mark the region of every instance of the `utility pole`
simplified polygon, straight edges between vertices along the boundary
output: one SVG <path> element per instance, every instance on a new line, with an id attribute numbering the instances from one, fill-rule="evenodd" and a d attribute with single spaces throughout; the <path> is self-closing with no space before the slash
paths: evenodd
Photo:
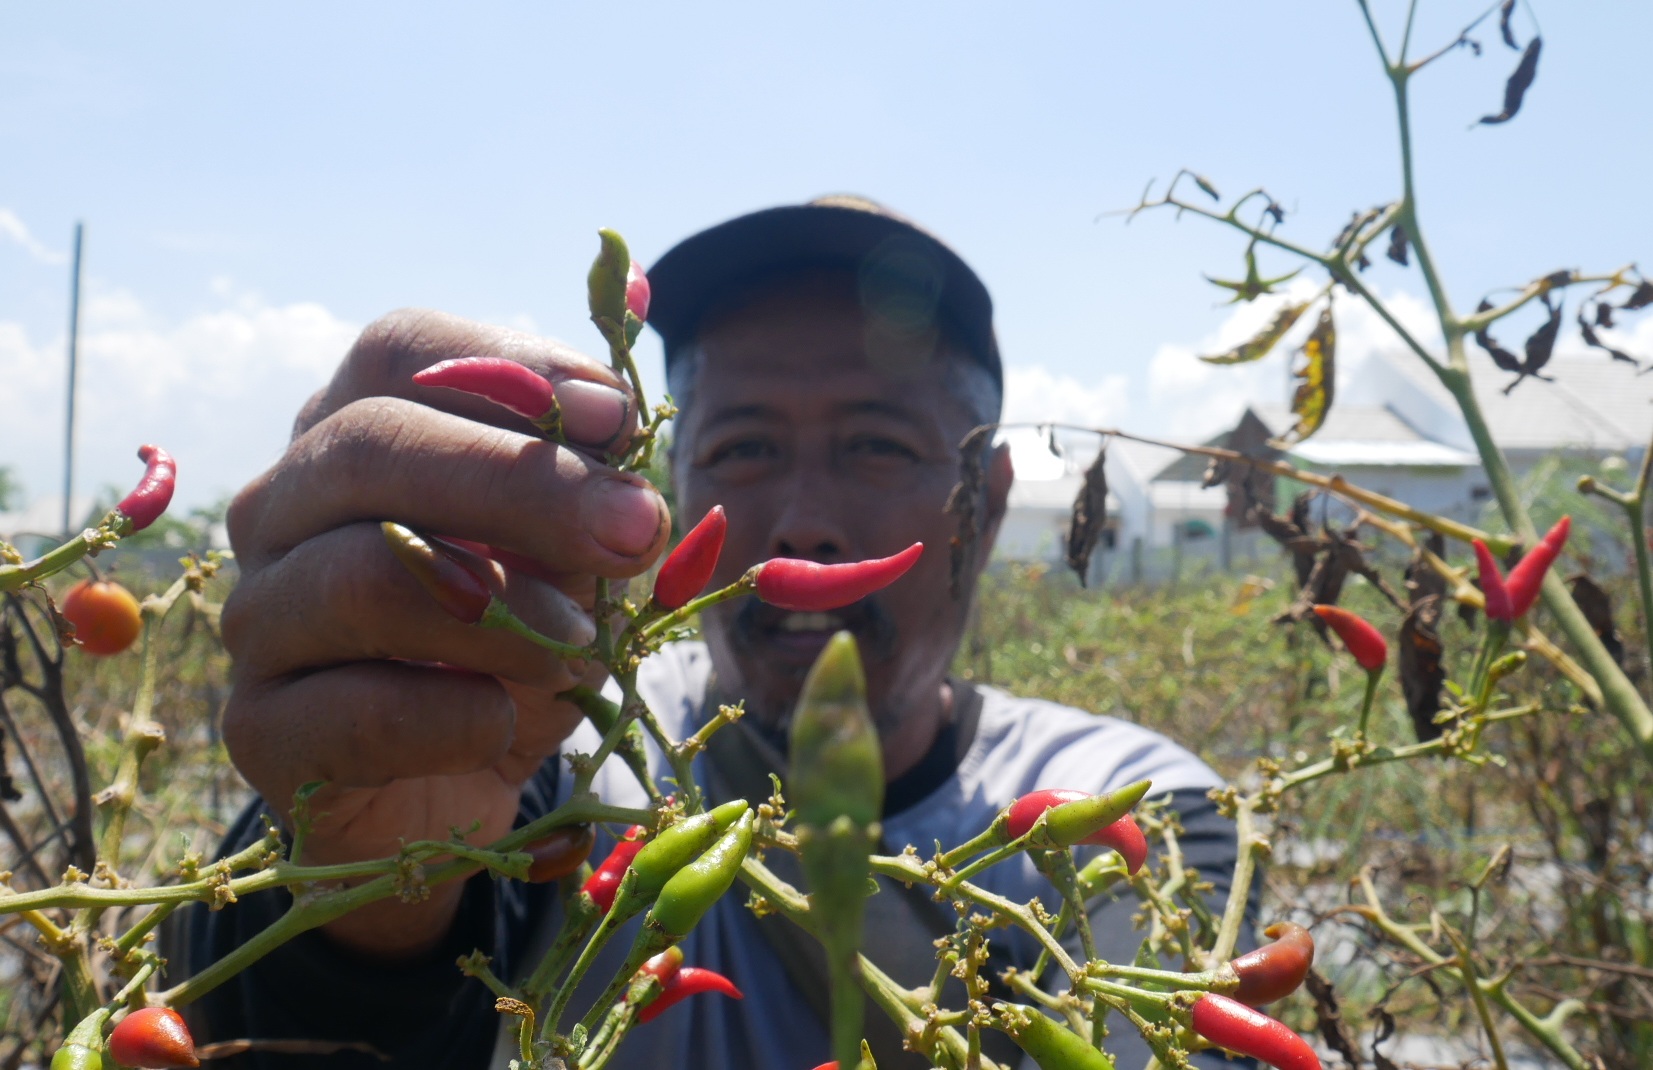
<path id="1" fill-rule="evenodd" d="M 71 536 L 71 517 L 74 462 L 76 383 L 82 253 L 83 223 L 76 221 L 72 267 L 68 345 L 68 364 L 62 511 L 62 530 L 65 540 Z"/>

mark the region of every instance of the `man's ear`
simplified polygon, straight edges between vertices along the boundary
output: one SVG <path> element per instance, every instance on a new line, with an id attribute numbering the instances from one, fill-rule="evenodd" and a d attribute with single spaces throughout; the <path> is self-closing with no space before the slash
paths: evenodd
<path id="1" fill-rule="evenodd" d="M 1007 509 L 1008 494 L 1014 481 L 1014 473 L 1009 444 L 1000 443 L 993 451 L 988 461 L 986 477 L 986 511 L 985 524 L 977 560 L 984 563 L 989 557 Z"/>

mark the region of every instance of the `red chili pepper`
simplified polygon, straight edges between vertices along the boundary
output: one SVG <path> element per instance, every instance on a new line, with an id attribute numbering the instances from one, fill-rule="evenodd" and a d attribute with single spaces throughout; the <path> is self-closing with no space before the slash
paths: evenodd
<path id="1" fill-rule="evenodd" d="M 127 521 L 122 534 L 130 534 L 143 530 L 152 524 L 168 507 L 175 491 L 176 465 L 169 452 L 156 445 L 146 444 L 139 448 L 137 456 L 147 464 L 145 474 L 135 488 L 117 504 L 116 509 Z"/>
<path id="2" fill-rule="evenodd" d="M 690 530 L 668 556 L 658 572 L 653 591 L 653 601 L 663 610 L 675 610 L 686 604 L 703 590 L 715 570 L 724 543 L 727 527 L 726 515 L 722 505 L 713 507 L 694 528 Z"/>
<path id="3" fill-rule="evenodd" d="M 1080 841 L 1082 843 L 1109 847 L 1118 853 L 1126 865 L 1127 872 L 1133 875 L 1141 869 L 1148 857 L 1148 845 L 1144 834 L 1132 816 L 1125 815 L 1098 832 Z"/>
<path id="4" fill-rule="evenodd" d="M 663 986 L 667 985 L 682 967 L 684 956 L 680 946 L 675 945 L 647 960 L 638 972 L 654 976 Z"/>
<path id="5" fill-rule="evenodd" d="M 1503 575 L 1493 555 L 1483 541 L 1476 539 L 1471 542 L 1477 559 L 1480 586 L 1483 594 L 1486 615 L 1491 620 L 1509 622 L 1514 619 L 1510 598 Z"/>
<path id="6" fill-rule="evenodd" d="M 628 270 L 625 291 L 625 301 L 627 309 L 640 321 L 646 321 L 651 298 L 651 286 L 641 265 L 633 259 Z"/>
<path id="7" fill-rule="evenodd" d="M 899 553 L 886 558 L 831 564 L 788 558 L 771 559 L 757 566 L 756 594 L 765 602 L 783 609 L 799 612 L 823 612 L 844 607 L 893 583 L 909 570 L 923 552 L 923 543 L 916 543 Z"/>
<path id="8" fill-rule="evenodd" d="M 1280 1070 L 1322 1070 L 1322 1063 L 1309 1044 L 1284 1024 L 1236 1000 L 1217 994 L 1205 994 L 1193 1004 L 1190 1015 L 1193 1031 L 1211 1042 L 1236 1053 L 1256 1058 Z"/>
<path id="9" fill-rule="evenodd" d="M 1536 601 L 1545 575 L 1556 560 L 1570 533 L 1570 516 L 1563 516 L 1537 544 L 1510 571 L 1505 584 L 1509 600 L 1512 620 L 1525 615 Z"/>
<path id="10" fill-rule="evenodd" d="M 1369 672 L 1380 672 L 1385 667 L 1388 651 L 1384 637 L 1375 627 L 1356 614 L 1333 605 L 1314 605 L 1313 609 L 1317 616 L 1338 635 L 1358 664 Z"/>
<path id="11" fill-rule="evenodd" d="M 481 621 L 492 600 L 492 593 L 482 579 L 442 548 L 440 542 L 426 539 L 402 525 L 386 521 L 381 523 L 381 529 L 387 544 L 397 558 L 443 609 L 464 623 L 475 624 Z"/>
<path id="12" fill-rule="evenodd" d="M 557 828 L 545 837 L 526 846 L 524 850 L 532 856 L 527 879 L 534 883 L 546 883 L 561 879 L 579 868 L 589 855 L 595 840 L 595 835 L 590 825 L 580 824 Z"/>
<path id="13" fill-rule="evenodd" d="M 1020 796 L 1006 810 L 1005 838 L 1007 842 L 1026 835 L 1045 812 L 1056 807 L 1080 801 L 1103 798 L 1072 789 L 1043 789 Z M 1104 846 L 1115 850 L 1126 863 L 1128 872 L 1134 874 L 1145 862 L 1148 851 L 1145 837 L 1132 817 L 1127 814 L 1073 842 L 1083 845 Z"/>
<path id="14" fill-rule="evenodd" d="M 718 992 L 735 999 L 743 999 L 743 993 L 728 979 L 715 971 L 698 967 L 684 966 L 664 982 L 660 995 L 638 1012 L 638 1019 L 642 1024 L 651 1021 L 672 1006 L 690 996 L 705 992 Z"/>
<path id="15" fill-rule="evenodd" d="M 593 899 L 604 915 L 611 909 L 622 878 L 631 861 L 642 848 L 648 831 L 643 825 L 633 825 L 622 837 L 609 854 L 582 886 L 582 891 Z"/>
<path id="16" fill-rule="evenodd" d="M 556 406 L 555 390 L 550 382 L 521 364 L 505 358 L 493 357 L 471 357 L 446 360 L 413 374 L 413 381 L 418 385 L 450 389 L 483 397 L 531 420 L 538 420 L 550 414 Z"/>
<path id="17" fill-rule="evenodd" d="M 131 1012 L 114 1027 L 108 1039 L 108 1052 L 118 1062 L 126 1066 L 158 1070 L 199 1066 L 193 1039 L 181 1016 L 173 1009 L 162 1007 L 144 1007 Z"/>
<path id="18" fill-rule="evenodd" d="M 1315 947 L 1312 935 L 1302 926 L 1288 922 L 1279 922 L 1268 927 L 1264 933 L 1275 942 L 1255 949 L 1233 960 L 1229 965 L 1238 976 L 1238 986 L 1232 994 L 1240 1002 L 1253 1006 L 1262 1006 L 1284 997 L 1300 986 L 1313 963 Z"/>

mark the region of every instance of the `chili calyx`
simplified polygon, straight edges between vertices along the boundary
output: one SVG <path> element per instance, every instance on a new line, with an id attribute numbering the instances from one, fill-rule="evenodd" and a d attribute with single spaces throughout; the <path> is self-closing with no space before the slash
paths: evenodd
<path id="1" fill-rule="evenodd" d="M 662 564 L 656 578 L 652 596 L 655 606 L 668 611 L 680 608 L 701 592 L 709 582 L 719 560 L 727 529 L 727 518 L 722 505 L 713 507 L 683 538 Z"/>
<path id="2" fill-rule="evenodd" d="M 158 1070 L 199 1066 L 193 1039 L 181 1016 L 170 1008 L 150 1006 L 132 1011 L 115 1026 L 108 1039 L 108 1052 L 118 1062 L 126 1066 Z"/>
<path id="3" fill-rule="evenodd" d="M 916 543 L 899 553 L 885 558 L 829 564 L 792 558 L 775 558 L 755 566 L 756 593 L 761 600 L 782 609 L 798 612 L 825 612 L 844 607 L 892 584 L 914 565 L 923 552 L 923 543 Z"/>
<path id="4" fill-rule="evenodd" d="M 470 357 L 446 360 L 415 373 L 412 378 L 414 383 L 423 386 L 449 389 L 482 397 L 531 420 L 539 421 L 557 411 L 557 401 L 552 383 L 518 362 L 499 357 Z"/>
<path id="5" fill-rule="evenodd" d="M 1320 1059 L 1306 1041 L 1284 1024 L 1234 999 L 1208 992 L 1195 1001 L 1189 1013 L 1192 1030 L 1207 1040 L 1230 1051 L 1255 1058 L 1280 1070 L 1323 1070 Z"/>
<path id="6" fill-rule="evenodd" d="M 176 475 L 176 464 L 170 454 L 159 446 L 146 444 L 139 448 L 137 456 L 147 464 L 145 474 L 135 488 L 117 504 L 116 510 L 126 520 L 121 534 L 131 534 L 148 528 L 167 508 L 174 494 Z"/>
<path id="7" fill-rule="evenodd" d="M 743 999 L 743 992 L 727 978 L 713 970 L 690 966 L 683 966 L 662 982 L 662 990 L 658 996 L 639 1011 L 638 1019 L 642 1024 L 651 1021 L 672 1006 L 693 995 L 705 992 L 717 992 L 735 999 Z"/>
<path id="8" fill-rule="evenodd" d="M 1253 950 L 1231 961 L 1223 971 L 1226 976 L 1231 970 L 1238 982 L 1230 994 L 1244 1004 L 1259 1007 L 1275 1001 L 1295 991 L 1302 983 L 1313 963 L 1315 950 L 1313 937 L 1304 927 L 1290 922 L 1278 922 L 1266 928 L 1265 933 L 1273 942 Z"/>
<path id="9" fill-rule="evenodd" d="M 1337 606 L 1316 604 L 1312 610 L 1341 640 L 1359 665 L 1369 672 L 1381 672 L 1386 665 L 1388 653 L 1387 642 L 1379 630 L 1357 614 Z"/>

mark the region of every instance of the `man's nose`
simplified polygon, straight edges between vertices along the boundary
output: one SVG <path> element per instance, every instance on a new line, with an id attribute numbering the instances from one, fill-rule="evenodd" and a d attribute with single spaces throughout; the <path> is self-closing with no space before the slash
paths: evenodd
<path id="1" fill-rule="evenodd" d="M 776 556 L 822 561 L 832 561 L 845 557 L 849 549 L 843 502 L 836 482 L 826 472 L 804 472 L 789 481 L 786 488 L 776 490 L 781 499 L 770 539 L 772 553 Z"/>

